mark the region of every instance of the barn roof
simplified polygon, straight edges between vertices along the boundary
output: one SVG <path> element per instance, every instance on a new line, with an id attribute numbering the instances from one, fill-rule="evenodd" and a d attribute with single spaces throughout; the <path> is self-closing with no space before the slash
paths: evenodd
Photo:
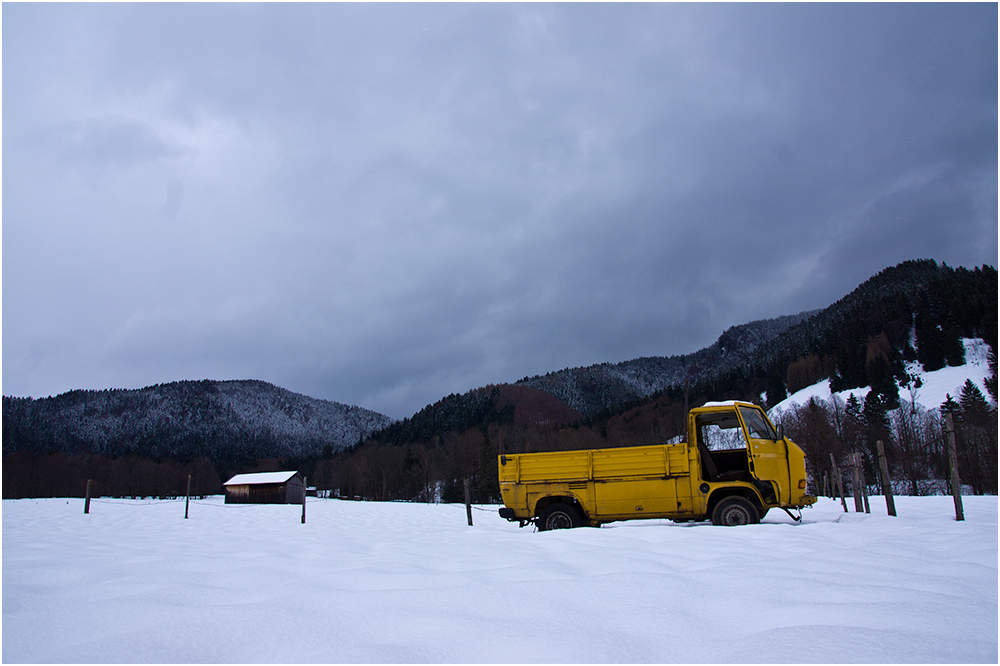
<path id="1" fill-rule="evenodd" d="M 229 480 L 223 484 L 223 486 L 238 485 L 253 485 L 262 484 L 285 483 L 298 473 L 295 471 L 280 471 L 278 472 L 270 472 L 239 474 L 234 476 Z"/>

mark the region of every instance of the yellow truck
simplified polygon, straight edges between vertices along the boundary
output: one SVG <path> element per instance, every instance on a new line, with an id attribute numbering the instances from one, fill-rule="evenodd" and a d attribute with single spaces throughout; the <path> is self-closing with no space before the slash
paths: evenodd
<path id="1" fill-rule="evenodd" d="M 808 494 L 804 451 L 775 428 L 760 407 L 745 401 L 713 402 L 688 412 L 686 441 L 657 445 L 586 450 L 500 455 L 498 459 L 500 489 L 504 505 L 499 515 L 522 526 L 533 523 L 540 530 L 600 525 L 607 522 L 636 519 L 669 519 L 679 522 L 711 520 L 714 524 L 732 526 L 758 523 L 771 507 L 783 509 L 797 522 L 801 517 L 790 512 L 815 503 L 817 498 Z"/>

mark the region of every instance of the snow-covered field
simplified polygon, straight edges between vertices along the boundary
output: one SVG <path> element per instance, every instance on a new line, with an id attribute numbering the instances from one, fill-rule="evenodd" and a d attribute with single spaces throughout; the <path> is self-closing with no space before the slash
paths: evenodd
<path id="1" fill-rule="evenodd" d="M 887 517 L 883 500 L 872 498 L 872 514 L 843 513 L 838 503 L 822 498 L 797 526 L 784 513 L 772 511 L 761 525 L 733 528 L 654 521 L 609 524 L 603 527 L 538 533 L 500 519 L 494 507 L 477 507 L 469 528 L 463 505 L 349 502 L 310 499 L 304 526 L 297 506 L 224 505 L 220 496 L 192 504 L 186 521 L 183 501 L 94 501 L 86 516 L 80 499 L 3 500 L 3 662 L 998 662 L 997 497 L 964 497 L 965 522 L 955 522 L 951 497 L 896 497 L 898 518 Z"/>

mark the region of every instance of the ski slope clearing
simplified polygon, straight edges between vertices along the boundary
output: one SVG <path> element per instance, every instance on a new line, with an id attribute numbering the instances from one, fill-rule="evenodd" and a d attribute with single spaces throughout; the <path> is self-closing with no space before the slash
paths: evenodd
<path id="1" fill-rule="evenodd" d="M 971 380 L 988 399 L 989 393 L 986 387 L 986 379 L 992 375 L 988 360 L 989 347 L 983 339 L 966 338 L 962 340 L 964 346 L 966 363 L 960 366 L 943 368 L 928 372 L 917 362 L 906 362 L 906 369 L 909 376 L 920 381 L 906 386 L 898 386 L 900 400 L 917 404 L 928 410 L 938 409 L 948 396 L 957 400 L 967 379 Z M 858 388 L 832 393 L 829 379 L 824 379 L 814 385 L 801 389 L 773 407 L 768 414 L 773 417 L 795 406 L 805 405 L 812 399 L 830 401 L 834 395 L 844 401 L 853 393 L 862 405 L 871 387 Z"/>
<path id="2" fill-rule="evenodd" d="M 760 525 L 732 528 L 654 520 L 540 533 L 500 520 L 495 507 L 476 507 L 470 528 L 462 505 L 352 502 L 310 499 L 303 525 L 300 506 L 224 505 L 220 496 L 192 504 L 186 521 L 183 501 L 93 501 L 87 516 L 81 499 L 3 500 L 3 662 L 797 662 L 998 662 L 998 497 L 964 497 L 965 522 L 956 521 L 951 497 L 896 497 L 897 518 L 887 517 L 883 500 L 872 497 L 872 514 L 843 513 L 839 503 L 823 498 L 796 525 L 782 512 L 771 511 Z"/>

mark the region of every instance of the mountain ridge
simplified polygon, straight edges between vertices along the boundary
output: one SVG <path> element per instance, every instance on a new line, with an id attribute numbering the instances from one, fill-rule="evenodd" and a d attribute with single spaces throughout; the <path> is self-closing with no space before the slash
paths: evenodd
<path id="1" fill-rule="evenodd" d="M 520 380 L 515 385 L 536 388 L 552 394 L 586 416 L 593 416 L 679 386 L 683 386 L 686 378 L 700 380 L 705 368 L 738 367 L 755 350 L 792 327 L 822 311 L 812 310 L 790 315 L 753 321 L 726 329 L 712 345 L 688 354 L 665 356 L 648 356 L 612 364 L 605 363 L 584 367 L 566 369 Z M 603 385 L 601 391 L 594 391 L 594 385 Z"/>
<path id="2" fill-rule="evenodd" d="M 114 458 L 132 454 L 156 460 L 169 457 L 185 460 L 207 455 L 215 464 L 228 468 L 254 458 L 307 457 L 344 449 L 392 421 L 389 417 L 360 407 L 305 396 L 259 380 L 183 380 L 136 389 L 80 390 L 40 399 L 3 396 L 3 455 L 28 447 L 36 453 L 90 453 Z"/>

